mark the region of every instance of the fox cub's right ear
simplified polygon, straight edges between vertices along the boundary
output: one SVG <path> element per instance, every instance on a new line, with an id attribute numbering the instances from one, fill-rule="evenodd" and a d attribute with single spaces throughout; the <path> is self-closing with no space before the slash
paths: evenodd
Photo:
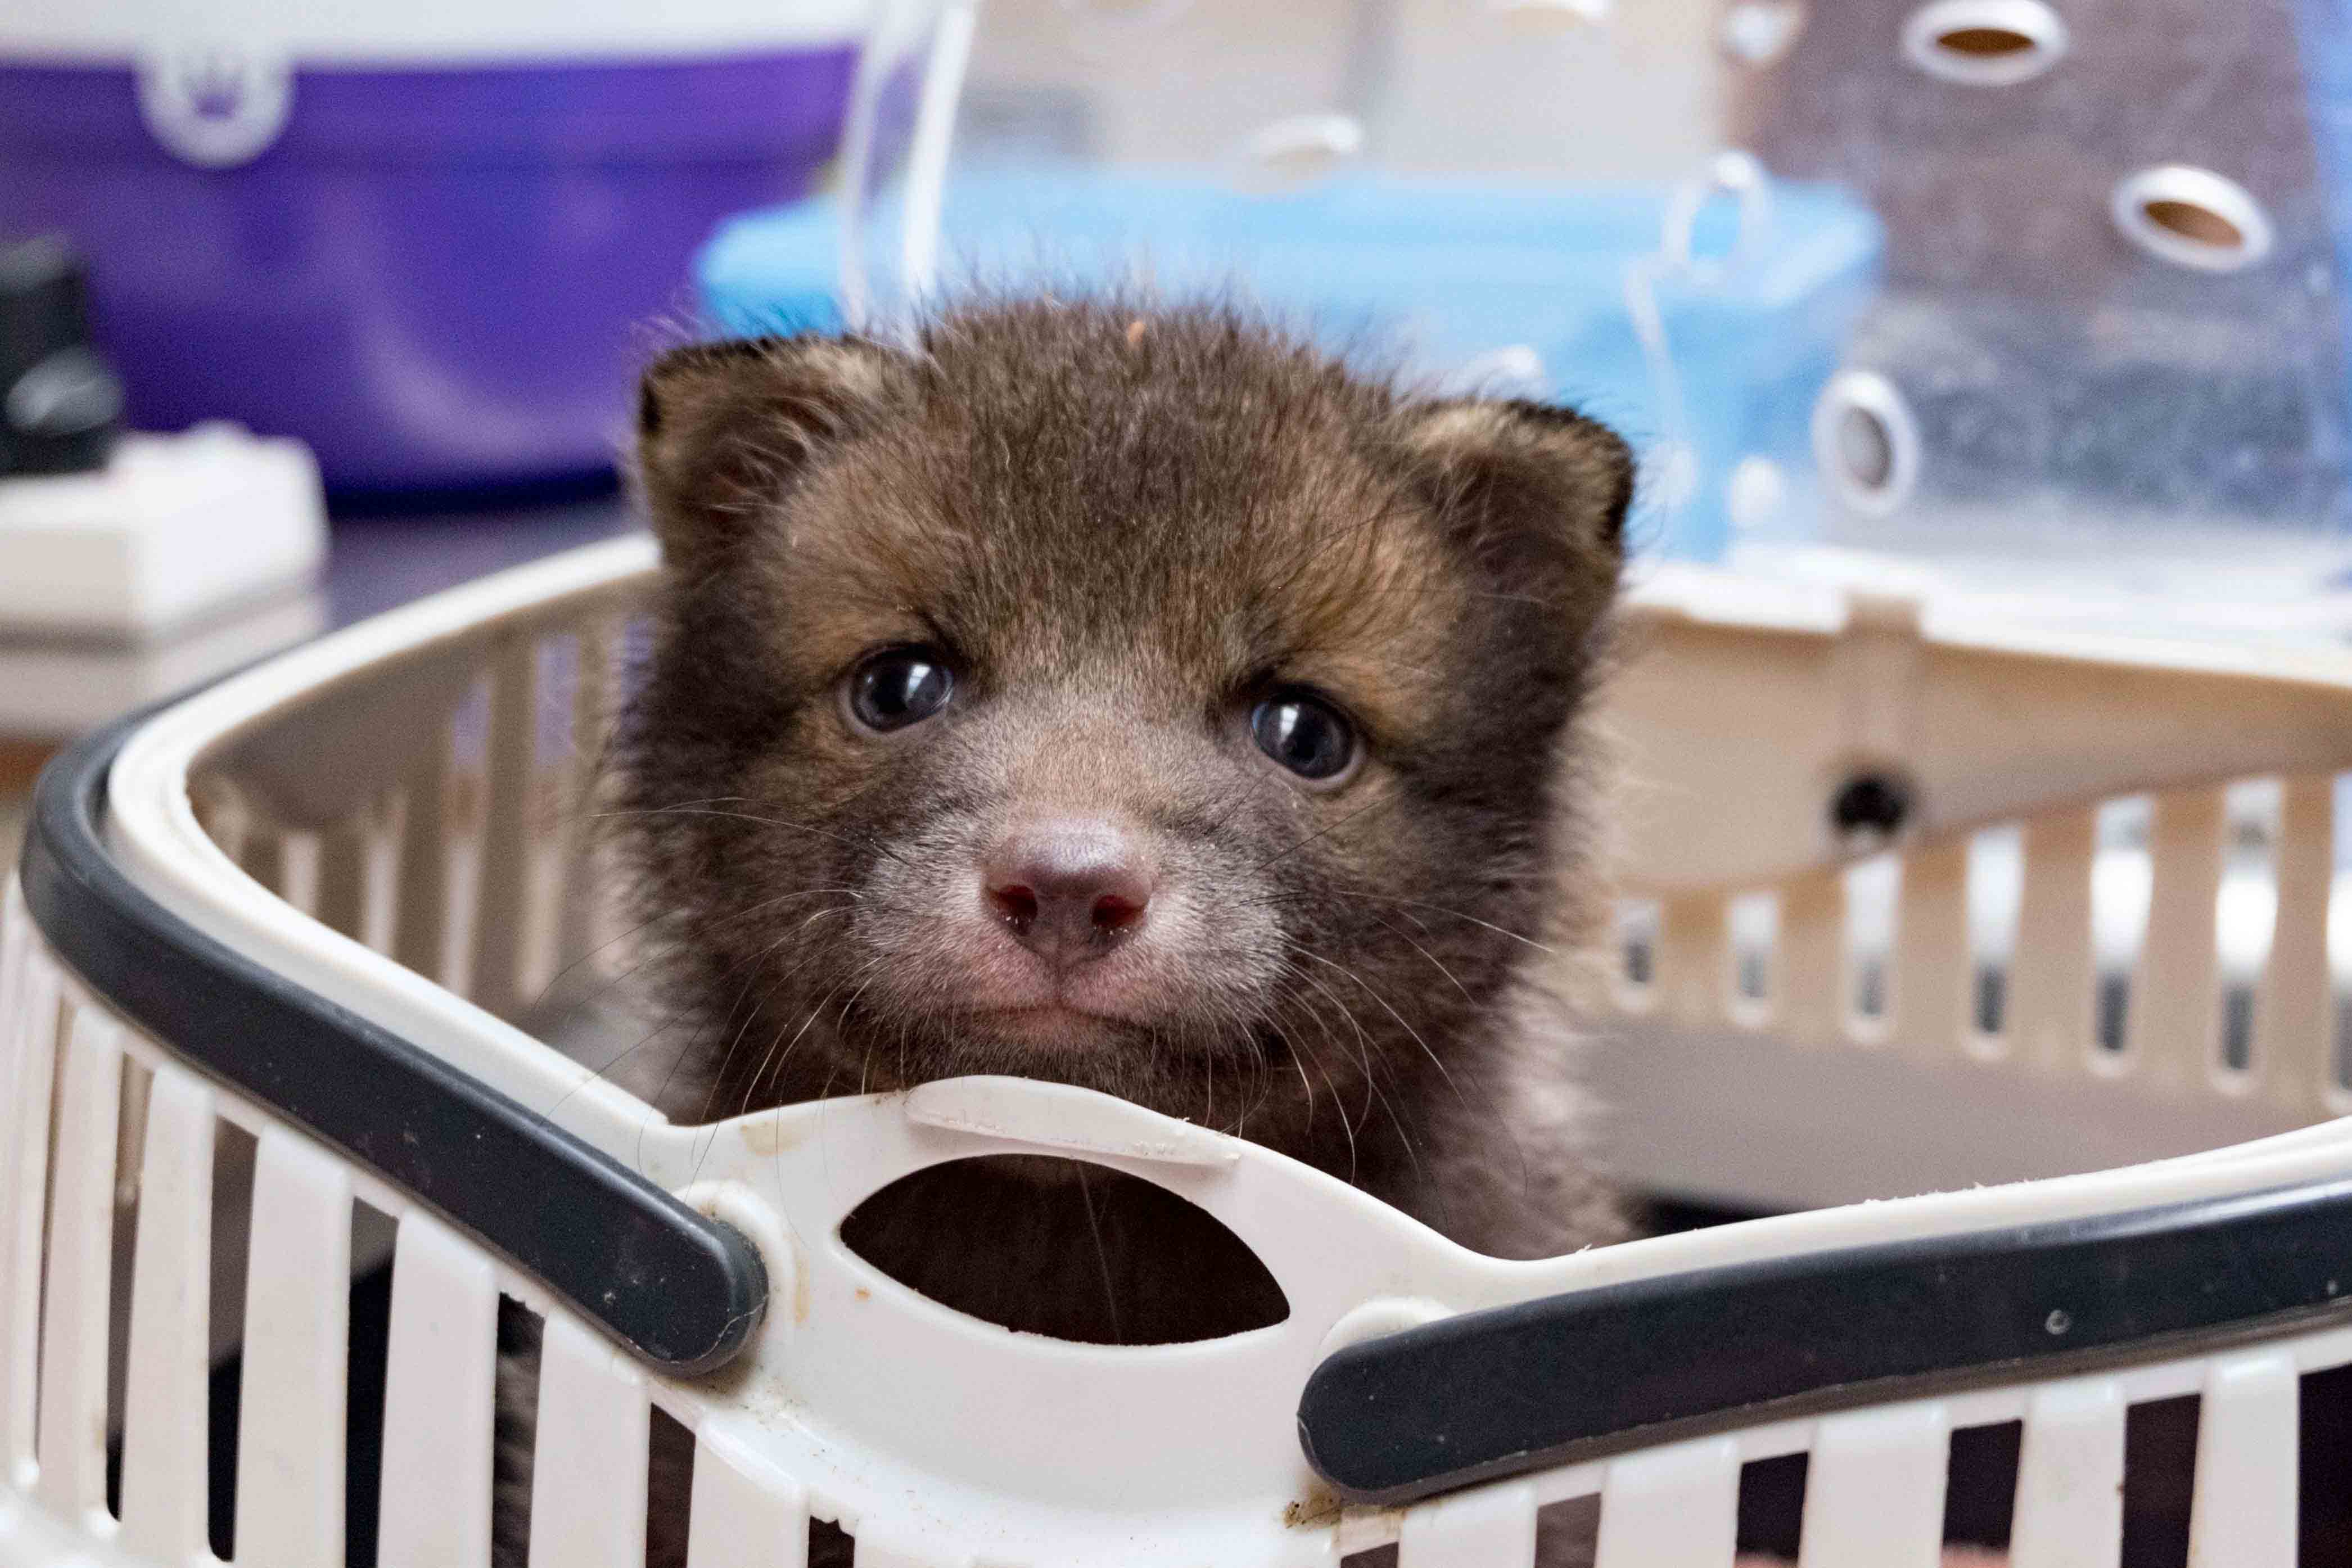
<path id="1" fill-rule="evenodd" d="M 814 455 L 856 433 L 894 401 L 906 382 L 907 361 L 897 351 L 862 340 L 807 335 L 713 342 L 673 350 L 653 364 L 643 377 L 639 394 L 636 465 L 648 509 L 667 558 L 675 565 L 704 558 L 752 529 Z"/>

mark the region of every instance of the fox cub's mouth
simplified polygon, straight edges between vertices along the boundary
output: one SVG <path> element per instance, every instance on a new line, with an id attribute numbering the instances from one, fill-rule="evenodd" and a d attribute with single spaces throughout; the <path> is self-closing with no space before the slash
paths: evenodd
<path id="1" fill-rule="evenodd" d="M 972 1015 L 976 1022 L 1011 1042 L 1049 1049 L 1103 1047 L 1119 1044 L 1129 1026 L 1128 1020 L 1057 1003 L 1042 1005 L 984 1009 Z"/>

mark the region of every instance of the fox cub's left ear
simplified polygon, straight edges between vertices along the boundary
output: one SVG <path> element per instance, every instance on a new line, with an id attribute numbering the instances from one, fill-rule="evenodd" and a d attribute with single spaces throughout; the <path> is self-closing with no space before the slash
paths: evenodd
<path id="1" fill-rule="evenodd" d="M 1533 591 L 1538 585 L 1577 600 L 1592 599 L 1595 612 L 1613 591 L 1622 554 L 1624 524 L 1634 489 L 1635 463 L 1626 444 L 1607 427 L 1570 409 L 1519 400 L 1465 400 L 1409 406 L 1398 441 L 1420 490 L 1482 564 Z"/>

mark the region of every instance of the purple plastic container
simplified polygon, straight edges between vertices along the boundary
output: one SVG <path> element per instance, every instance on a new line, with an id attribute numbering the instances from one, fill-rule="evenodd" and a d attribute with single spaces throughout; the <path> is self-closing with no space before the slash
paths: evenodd
<path id="1" fill-rule="evenodd" d="M 128 382 L 131 423 L 160 430 L 219 417 L 310 443 L 331 486 L 347 490 L 458 488 L 585 476 L 614 467 L 637 366 L 691 314 L 688 259 L 723 215 L 803 194 L 835 152 L 856 55 L 846 45 L 707 59 L 296 69 L 284 125 L 258 155 L 232 168 L 200 168 L 164 148 L 142 115 L 139 74 L 127 65 L 0 62 L 0 233 L 64 232 L 89 259 L 98 335 Z"/>

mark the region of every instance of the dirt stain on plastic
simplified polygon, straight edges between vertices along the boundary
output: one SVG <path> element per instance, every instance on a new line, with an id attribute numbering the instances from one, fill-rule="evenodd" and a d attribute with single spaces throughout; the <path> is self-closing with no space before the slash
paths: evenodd
<path id="1" fill-rule="evenodd" d="M 1304 1497 L 1286 1504 L 1283 1516 L 1286 1528 L 1299 1529 L 1318 1528 L 1335 1523 L 1339 1520 L 1344 1505 L 1337 1494 L 1319 1485 L 1311 1485 Z"/>
<path id="2" fill-rule="evenodd" d="M 748 1152 L 756 1156 L 772 1157 L 793 1147 L 801 1141 L 804 1129 L 797 1125 L 788 1125 L 788 1119 L 779 1116 L 772 1116 L 743 1124 L 740 1132 Z"/>

